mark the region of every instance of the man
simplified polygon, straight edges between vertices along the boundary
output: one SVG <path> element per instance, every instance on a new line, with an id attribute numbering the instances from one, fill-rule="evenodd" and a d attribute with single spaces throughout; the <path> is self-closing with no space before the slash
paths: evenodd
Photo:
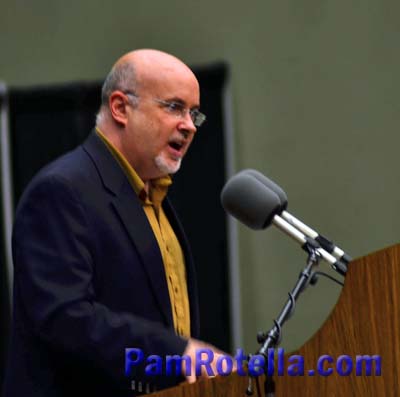
<path id="1" fill-rule="evenodd" d="M 124 55 L 113 67 L 103 86 L 101 107 L 97 117 L 96 129 L 82 145 L 44 168 L 31 182 L 21 199 L 17 210 L 13 236 L 14 276 L 14 316 L 10 355 L 5 383 L 5 396 L 70 396 L 78 391 L 95 396 L 130 396 L 174 385 L 183 379 L 176 377 L 146 377 L 143 366 L 133 367 L 129 377 L 125 376 L 125 348 L 139 348 L 145 356 L 188 355 L 194 359 L 196 348 L 203 347 L 214 348 L 196 340 L 199 332 L 198 306 L 194 268 L 185 235 L 171 205 L 165 196 L 171 181 L 170 174 L 177 172 L 198 128 L 206 118 L 200 112 L 199 84 L 191 70 L 177 58 L 157 50 L 137 50 Z M 192 382 L 196 379 L 193 371 L 188 381 Z"/>

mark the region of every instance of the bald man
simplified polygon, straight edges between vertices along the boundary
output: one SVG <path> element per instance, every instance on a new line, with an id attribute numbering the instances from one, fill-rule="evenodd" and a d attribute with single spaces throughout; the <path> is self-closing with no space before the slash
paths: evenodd
<path id="1" fill-rule="evenodd" d="M 19 203 L 13 232 L 14 280 L 14 311 L 12 340 L 4 391 L 5 397 L 18 396 L 71 396 L 78 392 L 94 396 L 133 396 L 174 385 L 185 379 L 178 373 L 174 376 L 148 376 L 143 365 L 136 365 L 137 356 L 125 355 L 130 348 L 142 351 L 144 359 L 151 355 L 189 355 L 193 360 L 197 347 L 217 349 L 196 340 L 199 335 L 198 303 L 194 270 L 190 250 L 180 223 L 166 195 L 173 174 L 178 171 L 182 160 L 205 117 L 200 111 L 199 84 L 192 71 L 174 56 L 155 50 L 138 50 L 126 54 L 116 62 L 103 85 L 101 107 L 97 116 L 96 128 L 82 145 L 44 168 L 30 183 Z M 191 383 L 196 379 L 193 373 L 183 372 Z"/>

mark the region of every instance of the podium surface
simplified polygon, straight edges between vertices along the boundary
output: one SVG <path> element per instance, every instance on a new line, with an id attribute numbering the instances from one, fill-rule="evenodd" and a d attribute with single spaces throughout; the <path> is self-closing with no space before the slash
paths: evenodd
<path id="1" fill-rule="evenodd" d="M 379 396 L 400 396 L 400 245 L 396 245 L 350 262 L 344 286 L 338 301 L 330 315 L 320 329 L 300 349 L 285 355 L 284 376 L 274 375 L 275 391 L 273 395 L 277 397 L 306 397 Z M 234 374 L 228 377 L 220 377 L 199 381 L 192 385 L 185 385 L 152 394 L 155 397 L 245 396 L 248 378 Z M 287 369 L 291 365 L 288 359 L 294 355 L 298 355 L 304 358 L 304 376 L 289 376 Z M 371 376 L 366 375 L 367 370 L 365 360 L 360 367 L 360 373 L 356 375 L 356 366 L 357 356 L 379 356 L 381 374 L 377 375 L 377 362 L 371 362 Z M 324 355 L 329 355 L 333 361 L 325 363 L 324 370 L 332 369 L 330 376 L 321 376 L 317 371 L 318 359 Z M 264 396 L 264 391 L 258 392 L 254 382 L 254 396 Z M 339 358 L 341 370 L 337 372 L 336 365 Z M 315 370 L 315 376 L 309 376 L 309 370 Z"/>

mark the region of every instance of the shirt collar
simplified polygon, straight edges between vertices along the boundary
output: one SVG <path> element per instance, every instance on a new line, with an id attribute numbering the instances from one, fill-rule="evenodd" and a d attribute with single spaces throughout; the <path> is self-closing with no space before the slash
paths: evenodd
<path id="1" fill-rule="evenodd" d="M 126 174 L 135 192 L 143 204 L 153 204 L 158 207 L 160 206 L 167 193 L 168 188 L 173 183 L 169 174 L 165 176 L 151 180 L 150 182 L 149 195 L 145 189 L 145 184 L 121 152 L 114 146 L 100 129 L 101 128 L 96 127 L 96 132 L 105 144 L 119 163 Z"/>

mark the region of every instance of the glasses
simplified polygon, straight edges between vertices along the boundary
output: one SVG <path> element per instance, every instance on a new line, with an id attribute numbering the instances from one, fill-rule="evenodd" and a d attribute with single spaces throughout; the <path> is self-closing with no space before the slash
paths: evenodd
<path id="1" fill-rule="evenodd" d="M 193 123 L 196 127 L 200 127 L 204 122 L 206 120 L 206 116 L 197 109 L 190 109 L 184 106 L 182 103 L 173 101 L 167 101 L 156 98 L 152 98 L 153 101 L 161 105 L 165 108 L 167 112 L 179 118 L 184 118 L 188 112 L 190 116 Z M 133 93 L 134 92 L 124 91 L 125 95 L 134 97 L 139 99 L 139 96 Z"/>

